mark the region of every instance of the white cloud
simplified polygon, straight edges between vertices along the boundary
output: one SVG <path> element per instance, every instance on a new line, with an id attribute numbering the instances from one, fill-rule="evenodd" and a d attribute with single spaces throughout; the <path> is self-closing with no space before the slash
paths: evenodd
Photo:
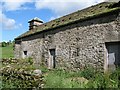
<path id="1" fill-rule="evenodd" d="M 0 13 L 0 24 L 2 25 L 2 29 L 9 30 L 15 29 L 22 26 L 22 24 L 19 24 L 17 25 L 16 21 L 13 19 L 6 17 L 6 15 L 1 12 Z"/>
<path id="2" fill-rule="evenodd" d="M 3 0 L 1 1 L 2 3 L 3 10 L 10 11 L 18 10 L 22 9 L 26 9 L 25 8 L 23 5 L 27 3 L 31 3 L 35 0 L 17 0 L 19 1 L 11 0 Z"/>
<path id="3" fill-rule="evenodd" d="M 27 3 L 35 3 L 36 10 L 37 9 L 46 9 L 44 8 L 52 10 L 57 16 L 62 16 L 66 14 L 68 14 L 77 10 L 83 9 L 84 8 L 95 4 L 101 2 L 105 0 L 15 0 L 17 1 L 13 0 L 1 0 L 2 4 L 2 9 L 6 11 L 13 11 L 23 9 L 27 9 L 29 8 L 24 5 Z"/>
<path id="4" fill-rule="evenodd" d="M 77 9 L 81 9 L 94 4 L 97 3 L 104 1 L 105 0 L 15 0 L 17 1 L 13 0 L 1 0 L 2 4 L 2 9 L 7 11 L 11 11 L 23 9 L 29 8 L 24 5 L 27 3 L 35 3 L 35 5 L 37 9 L 41 9 L 45 8 L 49 9 L 58 14 L 67 14 Z"/>
<path id="5" fill-rule="evenodd" d="M 0 6 L 0 11 L 13 11 L 23 9 L 29 8 L 24 4 L 29 3 L 34 3 L 37 10 L 38 9 L 46 9 L 44 8 L 51 10 L 57 15 L 55 16 L 50 18 L 50 20 L 52 20 L 59 17 L 70 13 L 76 11 L 87 7 L 98 3 L 101 2 L 105 1 L 103 0 L 58 0 L 60 1 L 56 0 L 15 0 L 17 1 L 13 0 L 1 0 L 2 4 L 2 6 Z M 0 14 L 0 22 L 2 23 L 2 27 L 3 26 L 7 29 L 12 29 L 18 27 L 22 26 L 20 25 L 22 24 L 16 25 L 16 24 L 15 20 L 7 17 L 5 14 L 1 13 Z"/>
<path id="6" fill-rule="evenodd" d="M 36 1 L 35 5 L 37 9 L 44 9 L 44 8 L 52 10 L 53 12 L 59 16 L 61 16 L 67 14 L 68 14 L 77 10 L 79 10 L 87 7 L 93 5 L 97 3 L 103 2 L 103 0 L 98 0 L 100 1 L 96 0 L 58 0 L 60 1 L 52 0 L 36 0 Z"/>
<path id="7" fill-rule="evenodd" d="M 104 1 L 111 2 L 119 2 L 120 0 L 106 0 Z"/>

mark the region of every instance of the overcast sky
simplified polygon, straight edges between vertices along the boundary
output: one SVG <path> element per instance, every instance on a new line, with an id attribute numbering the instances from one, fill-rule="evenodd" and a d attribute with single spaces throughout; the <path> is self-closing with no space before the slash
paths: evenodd
<path id="1" fill-rule="evenodd" d="M 0 4 L 0 23 L 1 31 L 0 36 L 2 36 L 2 39 L 0 41 L 7 41 L 12 40 L 21 34 L 27 31 L 28 31 L 28 20 L 33 19 L 31 18 L 37 17 L 41 19 L 45 22 L 47 22 L 54 19 L 70 13 L 77 11 L 95 4 L 103 2 L 105 0 L 58 0 L 60 1 L 56 0 L 17 0 L 19 1 L 11 0 L 2 0 L 2 2 Z"/>

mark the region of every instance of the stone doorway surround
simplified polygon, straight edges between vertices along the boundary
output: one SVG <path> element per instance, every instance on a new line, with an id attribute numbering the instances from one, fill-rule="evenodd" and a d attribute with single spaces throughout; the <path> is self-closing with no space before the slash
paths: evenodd
<path id="1" fill-rule="evenodd" d="M 56 61 L 55 58 L 56 53 L 55 55 L 55 49 L 49 49 L 49 54 L 48 65 L 48 69 L 52 69 L 55 68 L 56 63 L 54 62 Z"/>
<path id="2" fill-rule="evenodd" d="M 105 71 L 113 71 L 117 68 L 115 67 L 120 67 L 120 42 L 108 42 L 106 43 L 105 44 L 105 49 L 104 47 L 105 51 L 105 62 L 104 67 Z"/>

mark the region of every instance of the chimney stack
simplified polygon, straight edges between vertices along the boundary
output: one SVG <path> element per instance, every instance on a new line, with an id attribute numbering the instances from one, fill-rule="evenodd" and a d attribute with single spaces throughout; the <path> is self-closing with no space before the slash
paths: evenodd
<path id="1" fill-rule="evenodd" d="M 33 20 L 28 21 L 29 25 L 29 30 L 31 30 L 41 25 L 42 23 L 43 25 L 43 21 L 36 17 L 32 19 Z"/>

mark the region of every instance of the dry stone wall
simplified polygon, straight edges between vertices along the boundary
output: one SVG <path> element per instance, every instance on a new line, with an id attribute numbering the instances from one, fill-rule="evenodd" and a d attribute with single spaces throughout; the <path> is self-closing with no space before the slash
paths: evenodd
<path id="1" fill-rule="evenodd" d="M 109 42 L 120 41 L 119 35 L 120 33 L 120 19 L 119 21 L 120 15 L 116 14 L 115 15 L 111 15 L 98 18 L 82 22 L 76 22 L 76 23 L 61 27 L 51 30 L 44 32 L 39 33 L 39 34 L 24 38 L 22 40 L 21 44 L 15 47 L 15 56 L 20 58 L 24 50 L 25 52 L 25 49 L 28 53 L 28 57 L 30 57 L 34 58 L 36 64 L 40 65 L 41 63 L 47 65 L 48 65 L 49 55 L 49 49 L 53 49 L 53 47 L 56 51 L 56 58 L 55 56 L 56 64 L 56 68 L 73 69 L 81 69 L 85 68 L 90 65 L 97 69 L 102 70 L 104 67 L 105 57 L 104 59 L 105 52 L 104 48 L 105 46 L 105 42 Z M 19 52 L 17 51 L 21 51 L 21 55 Z"/>

